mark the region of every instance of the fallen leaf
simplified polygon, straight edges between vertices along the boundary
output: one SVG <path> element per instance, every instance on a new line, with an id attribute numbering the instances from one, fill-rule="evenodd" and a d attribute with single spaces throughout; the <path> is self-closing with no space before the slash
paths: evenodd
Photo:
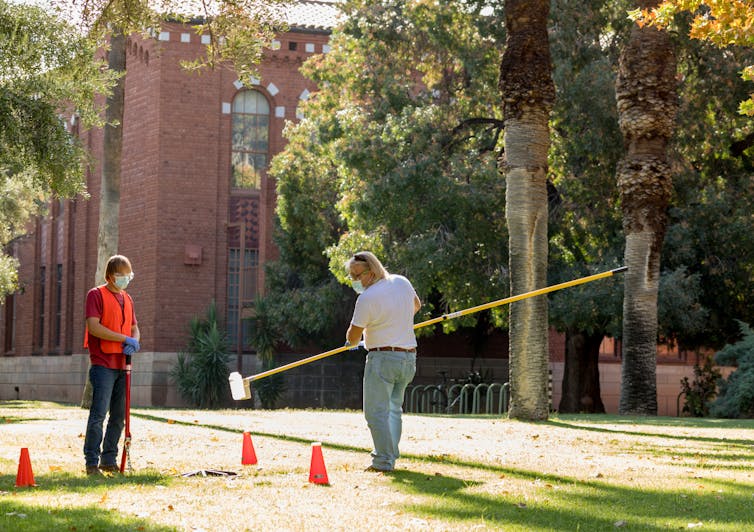
<path id="1" fill-rule="evenodd" d="M 168 505 L 167 509 L 170 511 L 173 511 L 174 509 L 175 508 L 171 505 Z"/>
<path id="2" fill-rule="evenodd" d="M 51 465 L 50 467 L 49 465 L 49 469 L 51 472 L 60 471 L 62 470 L 62 466 Z"/>
<path id="3" fill-rule="evenodd" d="M 168 424 L 172 424 L 176 423 L 175 420 L 171 419 L 168 419 L 167 422 Z"/>

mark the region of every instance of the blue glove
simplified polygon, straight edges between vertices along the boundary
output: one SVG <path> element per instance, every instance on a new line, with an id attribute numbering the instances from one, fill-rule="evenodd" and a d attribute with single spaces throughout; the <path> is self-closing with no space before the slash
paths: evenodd
<path id="1" fill-rule="evenodd" d="M 129 356 L 135 353 L 136 352 L 135 348 L 131 345 L 124 345 L 123 350 L 123 354 Z"/>
<path id="2" fill-rule="evenodd" d="M 125 354 L 132 354 L 140 350 L 140 345 L 138 340 L 132 337 L 126 337 L 126 338 L 123 343 L 124 351 Z M 125 348 L 127 347 L 129 346 L 134 350 L 130 353 L 126 353 Z"/>
<path id="3" fill-rule="evenodd" d="M 359 349 L 360 348 L 365 348 L 365 344 L 363 340 L 349 348 L 349 351 L 354 351 Z M 349 345 L 351 344 L 346 344 Z"/>

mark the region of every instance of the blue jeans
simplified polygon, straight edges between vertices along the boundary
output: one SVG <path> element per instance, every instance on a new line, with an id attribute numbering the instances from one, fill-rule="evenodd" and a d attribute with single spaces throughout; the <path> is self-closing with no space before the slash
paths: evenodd
<path id="1" fill-rule="evenodd" d="M 373 439 L 374 450 L 371 454 L 373 467 L 382 470 L 392 470 L 399 455 L 398 445 L 401 437 L 402 425 L 401 415 L 405 389 L 414 377 L 416 370 L 416 352 L 379 351 L 381 352 L 369 352 L 367 356 L 363 384 L 363 406 L 365 417 Z"/>
<path id="2" fill-rule="evenodd" d="M 87 466 L 108 465 L 116 465 L 118 452 L 118 443 L 124 427 L 125 419 L 125 409 L 126 375 L 125 370 L 115 370 L 93 364 L 88 372 L 93 391 L 92 403 L 90 409 L 84 445 L 85 462 Z M 109 417 L 103 442 L 103 423 L 109 410 Z"/>

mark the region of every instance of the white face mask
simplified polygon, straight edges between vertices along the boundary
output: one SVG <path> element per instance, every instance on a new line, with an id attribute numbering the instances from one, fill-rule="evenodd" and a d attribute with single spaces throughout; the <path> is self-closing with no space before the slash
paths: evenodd
<path id="1" fill-rule="evenodd" d="M 352 280 L 352 286 L 354 290 L 357 294 L 359 294 L 363 293 L 365 289 L 362 284 L 360 280 Z"/>

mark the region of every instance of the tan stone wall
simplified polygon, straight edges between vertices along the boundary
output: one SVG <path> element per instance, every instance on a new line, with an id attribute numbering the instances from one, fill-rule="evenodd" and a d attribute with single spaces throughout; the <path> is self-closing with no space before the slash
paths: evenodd
<path id="1" fill-rule="evenodd" d="M 680 383 L 683 376 L 693 380 L 693 366 L 679 365 L 658 365 L 656 372 L 658 411 L 659 416 L 678 416 L 677 399 L 681 389 Z M 619 405 L 621 384 L 621 365 L 617 363 L 601 363 L 599 367 L 601 396 L 607 413 L 617 414 Z M 556 409 L 562 394 L 563 362 L 553 362 L 551 366 L 553 373 L 553 404 Z M 681 408 L 684 401 L 681 400 Z"/>
<path id="2" fill-rule="evenodd" d="M 6 357 L 0 358 L 0 400 L 45 400 L 75 404 L 80 402 L 84 384 L 89 365 L 88 355 L 62 356 Z M 162 406 L 173 407 L 188 406 L 179 396 L 175 386 L 170 380 L 169 373 L 176 360 L 175 353 L 147 353 L 136 354 L 133 367 L 131 395 L 133 406 Z"/>
<path id="3" fill-rule="evenodd" d="M 0 357 L 0 400 L 48 400 L 75 404 L 79 402 L 88 365 L 88 357 L 84 355 L 62 356 Z M 358 409 L 363 362 L 359 355 L 345 355 L 339 359 L 348 358 L 347 364 L 337 358 L 324 362 L 316 362 L 287 372 L 287 390 L 279 406 L 341 408 L 345 406 Z M 132 405 L 137 406 L 155 406 L 178 407 L 188 406 L 180 396 L 169 375 L 176 359 L 176 353 L 155 353 L 147 352 L 136 355 L 132 377 Z M 681 390 L 680 382 L 683 377 L 693 378 L 693 366 L 673 365 L 657 365 L 658 416 L 678 416 L 677 398 Z M 446 371 L 449 378 L 463 378 L 470 369 L 470 360 L 466 358 L 420 356 L 417 365 L 417 374 L 412 384 L 438 384 L 442 381 L 439 371 Z M 617 414 L 620 395 L 620 363 L 601 363 L 600 368 L 601 396 L 607 413 Z M 491 371 L 493 382 L 507 383 L 507 359 L 481 359 L 476 360 L 475 369 Z M 553 404 L 556 409 L 562 392 L 563 362 L 551 362 L 553 385 Z M 260 371 L 255 355 L 244 355 L 240 370 L 245 377 Z M 301 355 L 280 358 L 285 363 L 307 357 Z M 237 361 L 232 359 L 230 365 L 232 371 L 237 369 Z M 728 376 L 733 368 L 723 368 L 723 375 Z"/>

